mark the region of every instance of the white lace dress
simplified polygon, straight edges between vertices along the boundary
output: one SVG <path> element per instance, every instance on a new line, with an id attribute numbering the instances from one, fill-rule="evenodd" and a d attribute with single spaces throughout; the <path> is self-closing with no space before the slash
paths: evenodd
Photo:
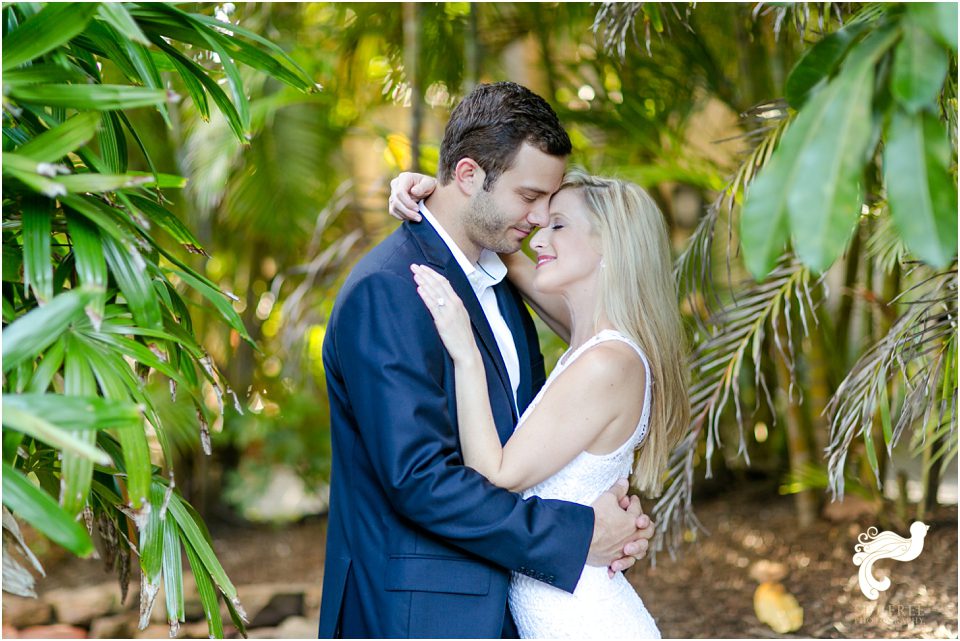
<path id="1" fill-rule="evenodd" d="M 521 638 L 660 638 L 660 632 L 641 599 L 620 571 L 610 580 L 606 567 L 585 566 L 575 590 L 572 594 L 519 573 L 512 574 L 509 596 L 511 610 Z M 646 434 L 650 409 L 652 379 L 649 364 L 641 349 L 628 337 L 614 330 L 603 330 L 572 353 L 568 350 L 551 373 L 542 389 L 521 417 L 516 429 L 521 429 L 525 420 L 541 400 L 546 390 L 557 377 L 586 350 L 602 341 L 617 340 L 628 343 L 638 352 L 645 366 L 647 382 L 641 419 L 633 435 L 615 451 L 604 455 L 595 455 L 584 451 L 550 478 L 522 492 L 524 497 L 535 496 L 590 505 L 619 479 L 629 474 L 633 461 L 633 453 Z"/>

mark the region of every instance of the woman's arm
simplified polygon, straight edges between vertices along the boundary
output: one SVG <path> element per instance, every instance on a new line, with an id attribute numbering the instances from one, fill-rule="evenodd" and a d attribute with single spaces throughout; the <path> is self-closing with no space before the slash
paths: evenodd
<path id="1" fill-rule="evenodd" d="M 571 320 L 569 310 L 566 304 L 560 296 L 541 293 L 534 288 L 533 281 L 536 268 L 534 261 L 521 250 L 511 254 L 499 254 L 508 269 L 508 278 L 519 290 L 523 298 L 543 321 L 564 341 L 569 343 Z"/>
<path id="2" fill-rule="evenodd" d="M 520 429 L 502 447 L 491 414 L 484 366 L 471 329 L 468 315 L 447 281 L 426 266 L 412 266 L 420 295 L 431 312 L 441 337 L 454 362 L 459 434 L 465 464 L 481 473 L 497 486 L 520 492 L 551 476 L 603 436 L 603 441 L 613 440 L 614 448 L 629 436 L 636 424 L 625 434 L 606 434 L 610 426 L 621 432 L 631 421 L 615 420 L 624 413 L 630 416 L 637 397 L 637 366 L 643 367 L 636 356 L 624 353 L 624 346 L 600 345 L 586 352 L 557 379 Z"/>
<path id="3" fill-rule="evenodd" d="M 501 485 L 496 481 L 501 465 L 503 452 L 490 407 L 485 368 L 474 338 L 469 317 L 462 303 L 444 278 L 426 266 L 411 265 L 418 286 L 417 290 L 433 317 L 439 333 L 454 363 L 458 422 L 464 463 L 485 476 L 496 485 Z"/>

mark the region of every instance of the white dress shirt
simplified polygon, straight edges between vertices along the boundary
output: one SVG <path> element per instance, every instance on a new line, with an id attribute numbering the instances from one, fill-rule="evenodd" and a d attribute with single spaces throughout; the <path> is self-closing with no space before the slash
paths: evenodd
<path id="1" fill-rule="evenodd" d="M 511 383 L 515 408 L 517 404 L 517 391 L 519 383 L 519 359 L 513 336 L 501 313 L 493 286 L 501 282 L 507 273 L 507 268 L 496 253 L 486 249 L 482 249 L 478 262 L 473 264 L 443 228 L 422 200 L 418 207 L 424 219 L 432 226 L 449 249 L 466 276 L 482 308 L 497 343 Z"/>

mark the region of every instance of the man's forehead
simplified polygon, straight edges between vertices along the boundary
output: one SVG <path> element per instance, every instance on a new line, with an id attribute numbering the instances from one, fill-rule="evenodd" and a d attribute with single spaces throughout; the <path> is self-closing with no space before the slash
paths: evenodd
<path id="1" fill-rule="evenodd" d="M 552 194 L 559 188 L 566 168 L 566 157 L 550 155 L 527 143 L 523 143 L 514 160 L 511 167 L 505 173 L 516 188 L 543 194 Z"/>

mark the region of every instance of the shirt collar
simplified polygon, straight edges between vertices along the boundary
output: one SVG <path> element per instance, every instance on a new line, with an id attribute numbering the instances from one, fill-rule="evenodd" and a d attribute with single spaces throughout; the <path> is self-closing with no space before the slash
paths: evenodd
<path id="1" fill-rule="evenodd" d="M 482 249 L 478 262 L 475 264 L 470 261 L 422 201 L 419 204 L 419 209 L 424 218 L 437 232 L 441 239 L 448 247 L 466 276 L 478 298 L 482 295 L 485 290 L 501 282 L 508 272 L 506 266 L 496 253 L 486 249 Z"/>

